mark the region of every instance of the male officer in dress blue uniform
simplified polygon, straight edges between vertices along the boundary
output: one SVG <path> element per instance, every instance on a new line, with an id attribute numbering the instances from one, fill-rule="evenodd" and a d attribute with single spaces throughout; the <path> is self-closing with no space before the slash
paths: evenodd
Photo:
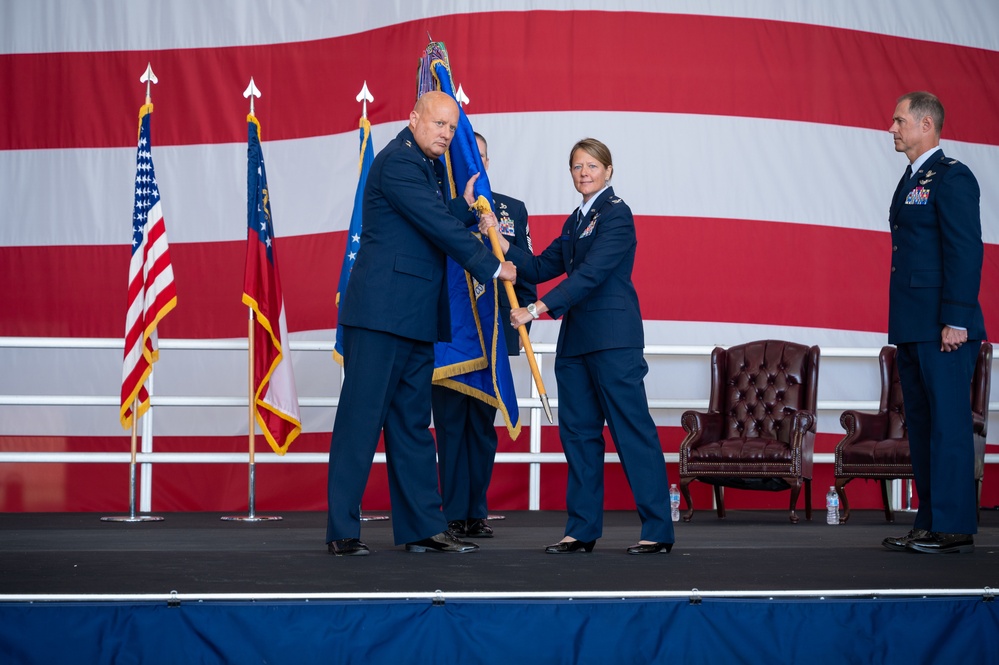
<path id="1" fill-rule="evenodd" d="M 910 163 L 892 199 L 889 219 L 892 241 L 892 258 L 889 299 L 889 342 L 897 345 L 897 364 L 902 389 L 913 470 L 919 505 L 912 529 L 905 537 L 884 539 L 887 549 L 929 553 L 973 552 L 973 534 L 977 532 L 977 510 L 970 386 L 981 341 L 986 339 L 983 314 L 978 300 L 983 259 L 979 186 L 968 166 L 945 156 L 939 145 L 945 109 L 935 96 L 924 91 L 906 94 L 898 100 L 890 130 L 897 151 L 906 154 Z"/>
<path id="2" fill-rule="evenodd" d="M 416 102 L 407 127 L 376 156 L 367 179 L 363 203 L 363 228 L 358 255 L 339 312 L 343 333 L 345 374 L 331 440 L 329 465 L 327 545 L 331 555 L 368 555 L 369 549 L 360 539 L 360 504 L 380 434 L 384 433 L 395 542 L 414 552 L 468 552 L 478 546 L 458 540 L 449 531 L 441 507 L 434 443 L 430 430 L 434 342 L 450 338 L 450 314 L 446 280 L 446 255 L 450 256 L 481 282 L 498 277 L 515 282 L 516 270 L 510 262 L 500 263 L 466 227 L 474 223 L 472 187 L 476 178 L 471 178 L 463 197 L 446 204 L 432 164 L 448 149 L 458 123 L 458 104 L 443 92 L 428 92 Z"/>
<path id="3" fill-rule="evenodd" d="M 495 426 L 496 408 L 478 399 L 447 387 L 434 385 L 432 399 L 443 509 L 450 530 L 457 535 L 475 538 L 494 537 L 493 528 L 485 521 L 488 515 L 487 494 L 498 444 Z M 519 200 L 493 192 L 493 208 L 497 221 L 497 231 L 512 244 L 532 253 L 526 206 Z M 522 342 L 517 330 L 508 325 L 511 306 L 505 289 L 498 289 L 499 304 L 497 318 L 505 335 L 503 342 L 510 357 L 519 355 Z M 519 303 L 533 302 L 536 297 L 536 287 L 520 279 L 514 289 Z M 475 133 L 476 141 L 484 169 L 489 167 L 487 143 L 483 136 Z"/>

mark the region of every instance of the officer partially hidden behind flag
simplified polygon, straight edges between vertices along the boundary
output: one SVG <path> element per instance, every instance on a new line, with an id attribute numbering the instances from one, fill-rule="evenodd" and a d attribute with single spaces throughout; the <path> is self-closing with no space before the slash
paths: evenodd
<path id="1" fill-rule="evenodd" d="M 458 104 L 448 95 L 434 90 L 420 97 L 411 113 L 409 123 L 376 157 L 365 185 L 361 244 L 338 314 L 343 330 L 344 378 L 331 440 L 329 467 L 327 545 L 331 555 L 368 555 L 369 549 L 360 539 L 360 505 L 380 434 L 384 433 L 395 543 L 406 545 L 406 551 L 470 552 L 479 547 L 459 540 L 448 530 L 439 492 L 434 439 L 430 433 L 434 343 L 450 336 L 448 295 L 445 282 L 446 256 L 450 256 L 481 283 L 498 277 L 515 282 L 516 270 L 510 262 L 500 262 L 465 226 L 472 223 L 473 177 L 461 197 L 447 204 L 438 185 L 435 164 L 451 143 L 459 118 Z"/>
<path id="2" fill-rule="evenodd" d="M 487 494 L 498 444 L 495 422 L 498 408 L 474 396 L 449 387 L 434 385 L 432 393 L 434 425 L 438 450 L 440 481 L 443 506 L 449 529 L 457 535 L 475 538 L 493 537 L 493 528 L 485 521 L 488 515 Z M 497 230 L 512 244 L 532 254 L 527 209 L 522 201 L 494 192 L 492 205 L 497 221 Z M 509 326 L 510 303 L 504 289 L 498 289 L 498 327 L 503 340 L 497 352 L 505 347 L 510 357 L 519 355 L 522 343 L 517 330 Z M 519 302 L 534 302 L 537 292 L 535 286 L 520 279 L 515 288 L 515 294 Z M 487 142 L 482 135 L 475 133 L 475 140 L 483 165 L 487 170 L 489 162 Z"/>

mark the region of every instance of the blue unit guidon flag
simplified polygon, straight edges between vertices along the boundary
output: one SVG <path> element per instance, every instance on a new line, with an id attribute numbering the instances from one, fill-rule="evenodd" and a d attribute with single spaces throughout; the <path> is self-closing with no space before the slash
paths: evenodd
<path id="1" fill-rule="evenodd" d="M 302 430 L 298 399 L 290 353 L 290 342 L 278 269 L 269 193 L 260 138 L 260 124 L 253 115 L 248 115 L 247 213 L 247 242 L 243 302 L 252 309 L 255 316 L 252 335 L 253 349 L 254 412 L 256 421 L 273 450 L 281 456 Z"/>
<path id="2" fill-rule="evenodd" d="M 142 416 L 149 409 L 149 396 L 145 384 L 152 371 L 152 365 L 158 359 L 157 328 L 159 321 L 176 306 L 177 296 L 159 189 L 152 160 L 150 127 L 153 105 L 149 103 L 140 108 L 132 225 L 132 247 L 129 268 L 121 394 L 120 421 L 125 430 L 132 427 L 134 418 Z"/>
<path id="3" fill-rule="evenodd" d="M 346 290 L 351 271 L 359 249 L 362 227 L 363 194 L 368 174 L 374 158 L 374 151 L 371 145 L 371 126 L 367 116 L 361 116 L 359 123 L 360 154 L 359 159 L 359 176 L 347 235 L 343 261 L 339 278 L 336 296 L 336 305 L 338 309 L 341 298 Z M 334 358 L 339 364 L 343 365 L 343 352 L 342 329 L 338 320 L 333 354 Z"/>
<path id="4" fill-rule="evenodd" d="M 498 327 L 497 279 L 482 285 L 476 282 L 450 257 L 447 261 L 447 276 L 451 308 L 452 342 L 435 344 L 434 383 L 472 396 L 496 407 L 503 417 L 511 438 L 516 439 L 521 429 L 517 400 L 504 334 Z M 461 195 L 469 179 L 478 172 L 474 188 L 474 196 L 490 205 L 493 199 L 487 174 L 480 156 L 471 123 L 459 104 L 459 123 L 448 151 L 441 157 L 449 177 L 452 197 Z M 438 90 L 456 98 L 447 52 L 443 42 L 430 42 L 421 58 L 418 73 L 418 96 L 432 90 Z"/>

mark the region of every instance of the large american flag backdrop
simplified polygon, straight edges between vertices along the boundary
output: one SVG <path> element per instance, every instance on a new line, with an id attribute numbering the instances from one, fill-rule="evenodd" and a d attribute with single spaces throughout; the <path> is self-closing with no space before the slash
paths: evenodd
<path id="1" fill-rule="evenodd" d="M 271 198 L 279 219 L 284 296 L 291 339 L 332 342 L 336 325 L 335 295 L 357 180 L 358 91 L 365 80 L 376 99 L 367 106 L 378 150 L 403 126 L 414 101 L 417 60 L 430 38 L 445 42 L 474 127 L 489 139 L 493 186 L 527 202 L 535 246 L 546 247 L 578 200 L 566 168 L 569 146 L 586 135 L 602 139 L 614 151 L 615 189 L 634 210 L 640 242 L 635 277 L 651 345 L 728 345 L 772 336 L 830 348 L 877 348 L 886 342 L 889 198 L 905 166 L 887 132 L 896 97 L 911 90 L 933 90 L 947 106 L 944 151 L 970 165 L 982 186 L 982 222 L 986 246 L 981 296 L 990 332 L 999 330 L 999 94 L 999 5 L 993 0 L 857 0 L 817 3 L 753 0 L 592 0 L 248 1 L 8 0 L 0 5 L 0 202 L 0 337 L 119 338 L 124 325 L 134 171 L 135 111 L 145 93 L 139 77 L 150 62 L 156 73 L 156 160 L 160 188 L 168 194 L 171 247 L 179 305 L 159 326 L 162 353 L 154 371 L 155 395 L 245 396 L 245 351 L 187 352 L 162 348 L 173 339 L 245 340 L 247 312 L 241 300 L 245 236 L 246 100 L 240 95 L 251 75 L 263 93 L 254 112 L 266 120 Z M 0 510 L 112 510 L 126 506 L 127 464 L 11 464 L 0 465 Z M 125 451 L 128 447 L 114 405 L 102 406 L 0 406 L 0 450 Z M 119 350 L 0 349 L 1 391 L 11 395 L 117 395 L 120 377 Z M 245 464 L 156 464 L 152 510 L 234 510 L 246 506 Z M 155 452 L 244 452 L 248 424 L 244 408 L 164 407 L 155 410 Z M 279 464 L 262 467 L 256 482 L 259 505 L 276 510 L 325 508 L 325 464 Z M 651 358 L 650 396 L 707 400 L 707 358 Z M 877 400 L 875 358 L 840 373 L 824 358 L 819 400 Z M 294 356 L 299 396 L 335 397 L 340 369 L 328 352 Z M 490 492 L 493 510 L 527 508 L 528 467 L 501 463 Z M 333 408 L 303 408 L 303 432 L 288 454 L 327 451 Z M 564 464 L 543 467 L 541 508 L 564 509 Z M 665 452 L 675 453 L 682 438 L 678 411 L 655 410 Z M 835 411 L 820 413 L 817 453 L 829 453 L 842 434 Z M 608 508 L 630 508 L 630 496 L 618 466 L 608 466 Z M 783 507 L 787 494 L 732 492 L 730 505 Z M 364 507 L 388 507 L 384 465 L 375 465 Z M 851 483 L 853 504 L 877 507 L 877 490 Z M 531 332 L 536 343 L 555 342 L 558 323 L 544 319 Z M 831 481 L 831 464 L 818 465 L 813 492 L 817 505 Z M 500 429 L 501 451 L 527 451 L 528 428 L 513 442 Z M 514 362 L 519 393 L 527 394 L 530 376 L 523 358 Z M 556 428 L 544 426 L 543 451 L 560 451 Z M 999 492 L 987 473 L 983 503 L 996 503 Z M 555 386 L 549 358 L 545 376 L 550 394 Z"/>

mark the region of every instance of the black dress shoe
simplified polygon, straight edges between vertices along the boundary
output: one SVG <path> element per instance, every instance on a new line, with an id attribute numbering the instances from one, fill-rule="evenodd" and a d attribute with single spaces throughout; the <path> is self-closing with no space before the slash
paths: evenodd
<path id="1" fill-rule="evenodd" d="M 546 546 L 545 553 L 571 553 L 579 551 L 588 553 L 593 550 L 596 541 L 584 541 L 575 540 L 571 541 L 565 541 Z"/>
<path id="2" fill-rule="evenodd" d="M 466 536 L 466 522 L 463 520 L 453 520 L 448 522 L 448 529 L 456 536 Z"/>
<path id="3" fill-rule="evenodd" d="M 907 546 L 910 551 L 938 554 L 957 553 L 969 553 L 974 551 L 973 536 L 969 534 L 957 534 L 932 532 L 925 537 L 911 540 Z"/>
<path id="4" fill-rule="evenodd" d="M 653 543 L 647 544 L 638 543 L 626 549 L 628 554 L 650 554 L 663 552 L 670 553 L 674 543 L 668 543 L 657 542 Z"/>
<path id="5" fill-rule="evenodd" d="M 488 525 L 484 519 L 470 519 L 467 523 L 465 534 L 466 537 L 475 538 L 491 538 L 495 535 L 492 527 Z"/>
<path id="6" fill-rule="evenodd" d="M 459 540 L 449 529 L 432 537 L 409 543 L 406 544 L 405 549 L 410 552 L 420 553 L 429 551 L 433 552 L 454 553 L 463 553 L 475 551 L 479 549 L 478 545 Z"/>
<path id="7" fill-rule="evenodd" d="M 913 540 L 923 538 L 931 534 L 929 531 L 921 529 L 911 529 L 905 536 L 899 537 L 890 537 L 886 538 L 882 541 L 882 545 L 886 548 L 895 551 L 905 551 L 909 542 Z"/>
<path id="8" fill-rule="evenodd" d="M 333 541 L 328 544 L 328 552 L 336 556 L 355 556 L 368 555 L 370 552 L 369 547 L 357 538 L 348 538 Z"/>

